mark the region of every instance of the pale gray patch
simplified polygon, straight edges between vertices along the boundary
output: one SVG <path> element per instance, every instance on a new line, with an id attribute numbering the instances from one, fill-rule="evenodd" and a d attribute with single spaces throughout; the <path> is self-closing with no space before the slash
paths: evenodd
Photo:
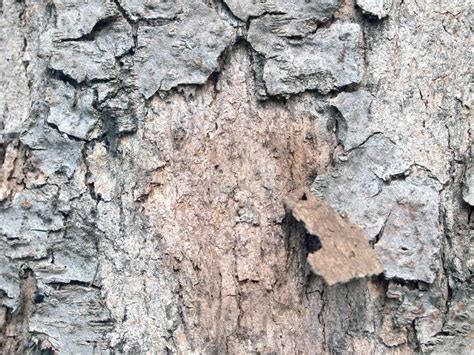
<path id="1" fill-rule="evenodd" d="M 363 12 L 365 14 L 377 17 L 379 20 L 387 16 L 390 10 L 392 4 L 392 0 L 357 0 L 357 6 L 359 6 Z"/>
<path id="2" fill-rule="evenodd" d="M 166 1 L 158 0 L 150 0 L 146 1 L 140 0 L 119 0 L 120 3 L 132 20 L 145 19 L 163 19 L 170 20 L 175 18 L 188 4 L 197 1 L 183 0 L 170 0 Z"/>
<path id="3" fill-rule="evenodd" d="M 322 29 L 313 34 L 307 35 L 303 33 L 295 37 L 295 28 L 288 25 L 293 21 L 282 17 L 270 16 L 265 16 L 252 22 L 249 30 L 248 39 L 254 49 L 264 57 L 263 73 L 262 77 L 269 95 L 279 95 L 294 94 L 308 90 L 316 90 L 324 94 L 348 85 L 359 83 L 361 79 L 362 59 L 359 54 L 358 49 L 362 34 L 358 24 L 336 23 L 327 29 Z"/>
<path id="4" fill-rule="evenodd" d="M 92 133 L 97 124 L 99 119 L 99 114 L 93 106 L 94 100 L 94 91 L 91 89 L 75 90 L 74 87 L 67 83 L 59 81 L 54 81 L 54 85 L 49 92 L 47 100 L 50 107 L 49 115 L 47 121 L 57 126 L 60 131 L 77 138 L 85 140 L 98 137 Z"/>
<path id="5" fill-rule="evenodd" d="M 53 2 L 57 14 L 56 27 L 58 31 L 57 35 L 61 38 L 65 38 L 74 39 L 89 34 L 97 23 L 111 17 L 119 15 L 117 8 L 112 0 L 90 0 L 86 1 L 82 0 L 54 0 Z"/>
<path id="6" fill-rule="evenodd" d="M 370 108 L 372 100 L 372 96 L 365 90 L 361 90 L 354 92 L 345 92 L 340 94 L 329 102 L 340 112 L 340 117 L 337 117 L 338 128 L 337 132 L 338 140 L 342 142 L 345 150 L 350 150 L 364 143 L 370 136 L 378 131 L 376 122 L 371 116 Z"/>
<path id="7" fill-rule="evenodd" d="M 13 309 L 18 306 L 20 291 L 20 283 L 19 274 L 21 270 L 21 265 L 27 260 L 39 260 L 48 256 L 48 246 L 57 240 L 48 233 L 53 232 L 60 232 L 64 227 L 63 217 L 54 212 L 53 196 L 57 193 L 57 186 L 46 186 L 37 190 L 25 190 L 15 196 L 7 209 L 0 209 L 0 254 L 4 260 L 9 260 L 0 264 L 0 290 L 4 291 L 8 297 L 5 304 Z"/>
<path id="8" fill-rule="evenodd" d="M 81 151 L 83 143 L 68 139 L 55 130 L 43 125 L 37 125 L 29 129 L 21 138 L 22 142 L 31 148 L 31 159 L 35 167 L 41 171 L 45 176 L 49 178 L 49 182 L 62 182 L 69 181 L 78 167 L 82 158 Z"/>
<path id="9" fill-rule="evenodd" d="M 92 353 L 97 349 L 106 349 L 106 334 L 111 330 L 112 326 L 109 313 L 103 303 L 100 291 L 89 287 L 66 285 L 57 289 L 46 286 L 43 291 L 44 301 L 37 305 L 34 313 L 29 320 L 29 328 L 31 332 L 48 335 L 48 339 L 54 347 L 66 353 Z"/>
<path id="10" fill-rule="evenodd" d="M 474 206 L 474 159 L 472 156 L 470 160 L 467 164 L 467 166 L 464 178 L 463 191 L 463 198 L 465 202 L 472 206 Z"/>
<path id="11" fill-rule="evenodd" d="M 272 13 L 285 14 L 297 18 L 313 18 L 319 21 L 323 21 L 327 19 L 339 8 L 341 1 L 339 0 L 318 0 L 314 1 L 300 0 L 243 0 L 224 0 L 233 14 L 242 20 L 247 21 L 251 17 L 257 17 L 267 13 Z"/>
<path id="12" fill-rule="evenodd" d="M 433 282 L 436 276 L 440 245 L 440 237 L 438 221 L 439 194 L 434 181 L 428 177 L 424 177 L 425 181 L 409 176 L 410 168 L 414 163 L 402 148 L 380 134 L 376 134 L 358 148 L 348 153 L 348 161 L 339 161 L 331 173 L 316 178 L 311 189 L 327 200 L 337 211 L 347 214 L 349 219 L 363 228 L 369 239 L 375 242 L 379 257 L 384 266 L 386 277 L 423 281 L 429 283 Z"/>
<path id="13" fill-rule="evenodd" d="M 119 20 L 112 23 L 102 30 L 92 40 L 70 41 L 59 41 L 50 43 L 46 40 L 43 44 L 46 48 L 46 52 L 50 55 L 49 67 L 63 73 L 79 83 L 92 80 L 112 80 L 116 75 L 115 62 L 116 58 L 124 54 L 133 47 L 132 31 L 130 25 L 124 20 Z M 45 38 L 50 39 L 52 35 L 50 34 Z"/>
<path id="14" fill-rule="evenodd" d="M 417 184 L 410 179 L 403 181 L 393 181 L 383 192 L 397 198 L 392 207 L 379 241 L 374 247 L 383 265 L 386 278 L 394 278 L 432 283 L 436 277 L 441 240 L 438 220 L 439 193 L 432 187 Z"/>
<path id="15" fill-rule="evenodd" d="M 218 58 L 227 46 L 234 41 L 234 32 L 231 26 L 219 18 L 216 11 L 199 2 L 194 4 L 183 13 L 178 16 L 178 20 L 172 23 L 158 27 L 146 26 L 140 27 L 138 31 L 138 50 L 136 54 L 135 67 L 137 75 L 137 84 L 141 93 L 147 98 L 151 97 L 158 90 L 168 90 L 181 84 L 204 84 L 211 73 L 219 68 Z"/>

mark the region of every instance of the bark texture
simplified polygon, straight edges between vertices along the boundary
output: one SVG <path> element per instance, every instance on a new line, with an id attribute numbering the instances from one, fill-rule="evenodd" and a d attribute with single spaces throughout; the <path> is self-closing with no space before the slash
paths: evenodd
<path id="1" fill-rule="evenodd" d="M 474 196 L 470 75 L 472 35 L 469 3 L 463 0 L 438 1 L 368 0 L 184 0 L 162 1 L 110 0 L 0 0 L 0 301 L 0 347 L 4 353 L 292 353 L 468 353 L 473 347 L 473 286 L 474 252 L 471 214 Z M 331 250 L 351 259 L 351 252 L 329 243 L 339 230 L 330 220 L 357 229 L 357 242 L 363 233 L 370 248 L 362 254 L 376 257 L 368 275 L 383 267 L 383 274 L 368 278 L 343 264 L 335 285 L 312 272 L 307 257 L 327 274 L 332 271 L 317 255 L 338 260 Z M 298 189 L 307 189 L 332 210 L 293 218 L 283 202 Z"/>

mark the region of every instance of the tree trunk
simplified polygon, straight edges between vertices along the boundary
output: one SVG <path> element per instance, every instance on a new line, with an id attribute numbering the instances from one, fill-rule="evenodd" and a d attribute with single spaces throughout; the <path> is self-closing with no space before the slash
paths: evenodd
<path id="1" fill-rule="evenodd" d="M 470 120 L 470 9 L 467 1 L 339 0 L 287 1 L 187 0 L 162 1 L 108 0 L 2 0 L 1 5 L 0 188 L 0 346 L 3 353 L 250 353 L 305 354 L 338 353 L 376 354 L 428 352 L 466 354 L 473 348 L 473 259 L 471 211 L 474 204 L 474 174 Z M 303 191 L 302 200 L 292 201 L 295 191 Z"/>

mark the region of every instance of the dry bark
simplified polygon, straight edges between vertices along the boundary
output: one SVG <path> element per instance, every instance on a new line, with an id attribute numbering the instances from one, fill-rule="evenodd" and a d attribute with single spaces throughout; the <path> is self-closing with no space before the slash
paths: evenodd
<path id="1" fill-rule="evenodd" d="M 323 278 L 329 286 L 341 283 L 346 283 L 354 279 L 381 274 L 384 270 L 375 252 L 369 245 L 367 238 L 359 227 L 352 223 L 332 209 L 327 202 L 317 199 L 307 190 L 297 190 L 291 197 L 285 200 L 285 204 L 296 221 L 303 223 L 307 234 L 304 238 L 310 238 L 310 242 L 314 246 L 307 258 L 313 272 Z"/>
<path id="2" fill-rule="evenodd" d="M 3 353 L 90 353 L 94 352 L 207 353 L 468 353 L 473 346 L 472 320 L 473 300 L 472 194 L 474 190 L 470 106 L 470 7 L 466 1 L 336 0 L 199 1 L 73 0 L 3 0 L 0 4 L 0 141 L 0 346 Z M 318 255 L 334 256 L 323 244 L 340 237 L 349 256 L 354 239 L 366 238 L 362 254 L 370 256 L 373 266 L 345 264 L 340 270 L 330 269 Z M 298 217 L 295 203 L 285 212 L 284 201 L 301 189 L 310 189 L 309 200 L 324 198 L 324 210 Z M 355 233 L 334 232 L 323 215 L 334 221 Z M 335 271 L 339 277 L 324 279 L 311 271 L 310 264 L 325 277 Z"/>

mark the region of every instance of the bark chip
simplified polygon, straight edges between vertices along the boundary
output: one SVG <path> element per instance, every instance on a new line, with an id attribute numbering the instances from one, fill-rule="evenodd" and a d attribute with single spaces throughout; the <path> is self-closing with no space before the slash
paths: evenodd
<path id="1" fill-rule="evenodd" d="M 347 219 L 342 217 L 325 202 L 314 196 L 311 192 L 304 190 L 299 190 L 285 200 L 285 206 L 296 220 L 303 223 L 308 233 L 318 238 L 322 248 L 309 254 L 307 259 L 313 272 L 322 277 L 330 286 L 339 283 L 345 283 L 353 279 L 379 274 L 383 272 L 383 268 L 374 251 L 369 245 L 368 240 L 364 235 L 361 228 L 352 223 Z"/>

